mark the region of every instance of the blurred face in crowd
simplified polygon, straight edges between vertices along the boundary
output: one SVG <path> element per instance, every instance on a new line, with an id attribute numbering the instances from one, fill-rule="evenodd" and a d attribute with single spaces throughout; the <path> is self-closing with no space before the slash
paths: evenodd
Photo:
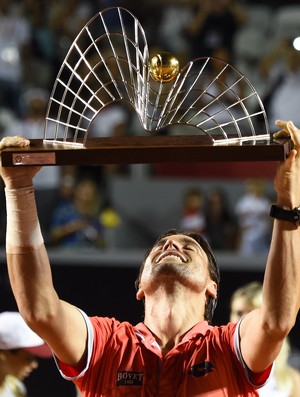
<path id="1" fill-rule="evenodd" d="M 30 375 L 32 371 L 38 367 L 38 362 L 35 356 L 30 353 L 24 349 L 14 349 L 12 350 L 4 350 L 0 351 L 0 369 L 3 376 L 8 375 L 12 375 L 16 377 L 22 381 L 24 379 Z"/>
<path id="2" fill-rule="evenodd" d="M 231 322 L 237 322 L 245 315 L 250 312 L 253 308 L 253 307 L 249 302 L 246 297 L 240 296 L 241 297 L 236 297 L 232 302 L 231 304 L 230 319 Z"/>

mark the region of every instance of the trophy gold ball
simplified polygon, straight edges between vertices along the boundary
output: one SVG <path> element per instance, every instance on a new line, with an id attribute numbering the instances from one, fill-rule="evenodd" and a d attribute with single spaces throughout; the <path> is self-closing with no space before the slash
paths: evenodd
<path id="1" fill-rule="evenodd" d="M 166 52 L 161 52 L 163 53 L 158 53 L 151 58 L 150 63 L 150 74 L 154 80 L 159 82 L 166 83 L 171 81 L 178 75 L 179 71 L 179 62 L 177 58 L 170 53 Z"/>

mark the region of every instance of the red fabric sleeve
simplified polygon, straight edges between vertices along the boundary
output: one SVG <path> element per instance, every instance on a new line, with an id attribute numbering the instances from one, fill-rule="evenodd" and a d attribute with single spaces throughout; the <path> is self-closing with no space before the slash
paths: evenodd
<path id="1" fill-rule="evenodd" d="M 264 371 L 259 373 L 255 373 L 250 371 L 250 378 L 251 382 L 255 385 L 263 385 L 267 380 L 270 374 L 272 369 L 272 365 L 271 365 Z"/>
<path id="2" fill-rule="evenodd" d="M 69 377 L 75 377 L 79 375 L 83 370 L 85 366 L 84 362 L 82 363 L 80 363 L 76 366 L 70 366 L 62 362 L 58 359 L 57 358 L 57 362 L 63 374 Z"/>

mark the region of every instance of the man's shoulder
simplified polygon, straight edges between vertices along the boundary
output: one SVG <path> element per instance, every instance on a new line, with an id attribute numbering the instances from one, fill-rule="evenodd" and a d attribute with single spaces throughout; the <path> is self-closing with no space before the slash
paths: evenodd
<path id="1" fill-rule="evenodd" d="M 106 331 L 109 333 L 130 333 L 134 332 L 135 326 L 134 326 L 130 323 L 126 321 L 120 321 L 113 317 L 112 317 L 91 316 L 89 318 L 91 322 L 93 327 L 97 330 Z"/>

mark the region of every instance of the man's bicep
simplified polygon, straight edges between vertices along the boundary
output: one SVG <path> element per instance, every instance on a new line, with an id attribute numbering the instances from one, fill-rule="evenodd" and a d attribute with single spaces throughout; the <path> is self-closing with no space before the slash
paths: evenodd
<path id="1" fill-rule="evenodd" d="M 239 328 L 240 346 L 242 357 L 248 368 L 253 372 L 262 372 L 272 364 L 276 358 L 282 346 L 283 340 L 267 332 L 264 328 L 260 309 L 256 309 L 246 315 L 242 320 Z"/>
<path id="2" fill-rule="evenodd" d="M 86 353 L 87 343 L 87 325 L 83 315 L 79 309 L 72 305 L 64 301 L 60 301 L 61 305 L 59 314 L 45 330 L 42 336 L 50 347 L 55 355 L 63 362 L 70 365 L 77 365 L 84 357 Z"/>

